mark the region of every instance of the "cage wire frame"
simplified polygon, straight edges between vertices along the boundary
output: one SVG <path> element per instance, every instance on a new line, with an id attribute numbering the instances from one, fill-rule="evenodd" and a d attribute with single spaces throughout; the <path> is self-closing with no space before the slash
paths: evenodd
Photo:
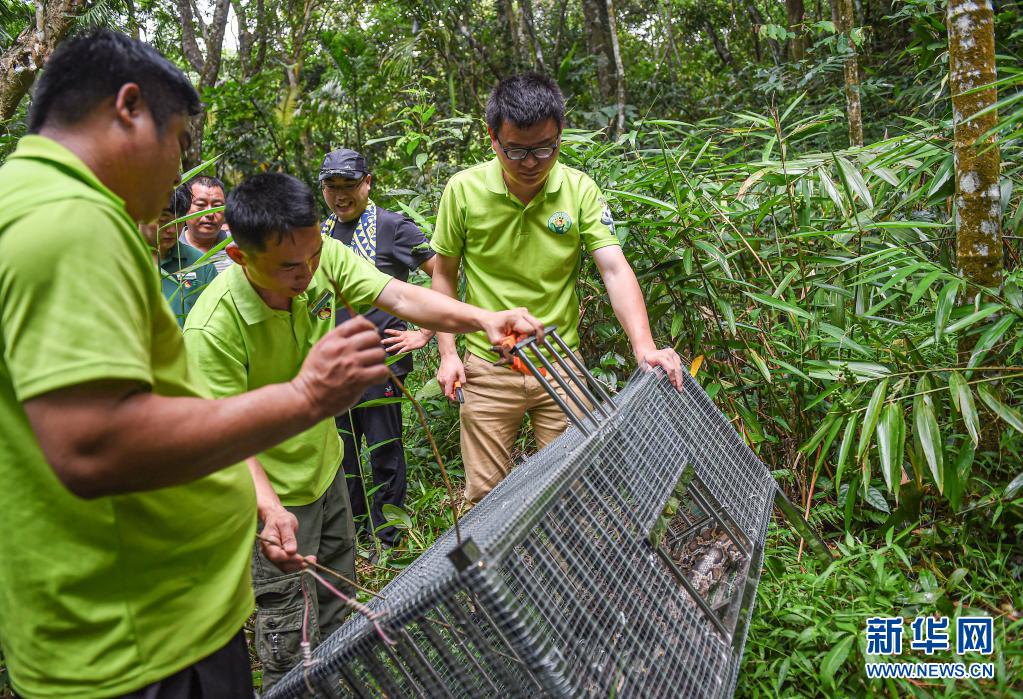
<path id="1" fill-rule="evenodd" d="M 543 341 L 527 338 L 512 351 L 566 412 L 572 424 L 558 439 L 522 462 L 460 521 L 462 546 L 450 529 L 367 604 L 394 645 L 389 645 L 364 616 L 353 616 L 314 651 L 311 665 L 295 667 L 263 696 L 267 699 L 313 696 L 356 697 L 728 697 L 734 690 L 761 569 L 768 521 L 775 502 L 819 557 L 831 560 L 831 553 L 780 490 L 768 470 L 693 378 L 687 375 L 677 391 L 661 370 L 636 372 L 618 395 L 610 397 L 551 327 Z"/>

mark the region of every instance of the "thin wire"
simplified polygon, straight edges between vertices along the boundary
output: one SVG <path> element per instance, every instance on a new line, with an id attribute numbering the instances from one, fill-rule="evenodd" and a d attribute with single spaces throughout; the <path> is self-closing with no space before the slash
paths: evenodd
<path id="1" fill-rule="evenodd" d="M 396 645 L 396 642 L 388 637 L 379 623 L 379 618 L 381 614 L 370 609 L 355 599 L 346 595 L 338 590 L 329 582 L 310 568 L 305 568 L 304 572 L 311 576 L 325 587 L 332 593 L 353 609 L 367 618 L 372 624 L 377 633 L 383 642 L 390 646 Z"/>
<path id="2" fill-rule="evenodd" d="M 340 573 L 319 563 L 311 557 L 302 555 L 301 557 L 304 563 L 317 569 L 334 576 L 343 582 L 352 586 L 361 591 L 376 597 L 382 600 L 386 598 L 376 592 L 360 585 L 355 581 Z M 256 539 L 283 549 L 283 547 L 279 542 L 256 533 Z"/>

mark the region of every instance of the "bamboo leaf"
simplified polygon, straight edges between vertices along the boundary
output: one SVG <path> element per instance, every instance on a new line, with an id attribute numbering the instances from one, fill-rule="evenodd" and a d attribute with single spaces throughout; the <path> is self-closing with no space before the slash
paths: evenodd
<path id="1" fill-rule="evenodd" d="M 849 186 L 864 203 L 870 208 L 874 206 L 871 194 L 859 170 L 850 162 L 846 159 L 840 156 L 835 156 L 845 180 Z"/>
<path id="2" fill-rule="evenodd" d="M 885 397 L 888 385 L 888 379 L 883 379 L 874 390 L 868 404 L 864 417 L 857 450 L 857 459 L 862 461 L 872 440 L 879 417 L 882 404 Z"/>
<path id="3" fill-rule="evenodd" d="M 1023 432 L 1023 417 L 1020 412 L 1004 404 L 994 393 L 993 389 L 988 384 L 983 384 L 978 387 L 978 393 L 985 404 L 1003 420 L 1019 432 Z"/>
<path id="4" fill-rule="evenodd" d="M 787 301 L 762 294 L 744 291 L 743 293 L 750 298 L 760 303 L 782 311 L 787 312 L 807 320 L 812 320 L 813 316 L 805 310 Z"/>
<path id="5" fill-rule="evenodd" d="M 835 675 L 838 669 L 846 662 L 856 636 L 848 633 L 844 638 L 835 645 L 824 657 L 821 668 L 822 678 L 829 687 L 833 687 L 835 683 Z"/>
<path id="6" fill-rule="evenodd" d="M 1006 315 L 997 321 L 982 333 L 975 346 L 967 365 L 968 368 L 972 368 L 978 365 L 990 349 L 997 344 L 1008 330 L 1016 321 L 1016 315 Z"/>
<path id="7" fill-rule="evenodd" d="M 915 436 L 931 472 L 933 478 L 940 492 L 944 492 L 943 446 L 936 418 L 932 398 L 926 393 L 930 388 L 930 383 L 925 375 L 917 385 L 917 395 L 914 399 L 914 418 Z"/>
<path id="8" fill-rule="evenodd" d="M 751 348 L 749 351 L 752 358 L 755 364 L 768 383 L 772 383 L 772 379 L 770 371 L 765 361 L 756 351 Z"/>
<path id="9" fill-rule="evenodd" d="M 949 282 L 944 286 L 939 294 L 935 315 L 934 342 L 937 343 L 940 339 L 952 310 L 956 294 L 960 284 L 958 280 Z"/>
<path id="10" fill-rule="evenodd" d="M 912 293 L 909 304 L 912 305 L 916 304 L 933 283 L 937 279 L 945 274 L 944 270 L 932 270 L 921 279 Z"/>
<path id="11" fill-rule="evenodd" d="M 836 489 L 841 488 L 841 479 L 846 465 L 853 441 L 855 430 L 856 421 L 850 417 L 847 422 L 845 430 L 840 444 L 835 466 L 835 483 Z"/>
<path id="12" fill-rule="evenodd" d="M 944 329 L 943 334 L 949 334 L 964 329 L 985 318 L 999 311 L 1002 307 L 997 304 L 988 304 L 982 308 L 967 315 L 951 324 Z"/>
<path id="13" fill-rule="evenodd" d="M 904 456 L 904 416 L 901 402 L 895 401 L 885 405 L 877 428 L 878 446 L 883 476 L 889 492 L 895 493 L 897 497 L 901 480 L 902 464 Z"/>
<path id="14" fill-rule="evenodd" d="M 959 372 L 952 371 L 949 378 L 949 387 L 953 403 L 956 409 L 962 417 L 967 430 L 975 446 L 979 444 L 979 419 L 971 390 L 967 382 Z"/>

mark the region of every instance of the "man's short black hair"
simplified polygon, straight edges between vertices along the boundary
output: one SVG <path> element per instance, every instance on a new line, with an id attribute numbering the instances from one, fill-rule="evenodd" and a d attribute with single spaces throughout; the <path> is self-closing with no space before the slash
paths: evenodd
<path id="1" fill-rule="evenodd" d="M 248 178 L 232 190 L 227 198 L 225 216 L 235 242 L 244 250 L 263 251 L 271 239 L 278 243 L 292 236 L 294 230 L 318 225 L 317 205 L 312 190 L 305 184 L 293 176 L 281 173 L 264 173 Z"/>
<path id="2" fill-rule="evenodd" d="M 555 81 L 548 76 L 530 71 L 502 79 L 495 87 L 489 98 L 486 110 L 486 122 L 492 131 L 497 134 L 501 126 L 507 121 L 519 128 L 524 128 L 553 119 L 560 128 L 564 122 L 565 107 L 563 94 Z"/>
<path id="3" fill-rule="evenodd" d="M 71 126 L 88 116 L 102 101 L 115 96 L 125 83 L 134 83 L 138 85 L 157 127 L 161 134 L 172 114 L 197 115 L 200 110 L 199 95 L 183 72 L 148 44 L 106 29 L 96 29 L 72 38 L 60 45 L 47 62 L 34 91 L 28 119 L 28 132 L 37 134 L 44 125 Z"/>
<path id="4" fill-rule="evenodd" d="M 219 188 L 226 194 L 226 188 L 223 182 L 218 178 L 214 176 L 204 175 L 197 175 L 189 180 L 185 185 L 191 197 L 192 187 L 197 184 L 209 188 Z"/>
<path id="5" fill-rule="evenodd" d="M 174 214 L 176 218 L 186 215 L 191 205 L 191 195 L 189 190 L 183 186 L 176 187 L 171 196 L 167 205 L 163 210 L 170 211 Z"/>

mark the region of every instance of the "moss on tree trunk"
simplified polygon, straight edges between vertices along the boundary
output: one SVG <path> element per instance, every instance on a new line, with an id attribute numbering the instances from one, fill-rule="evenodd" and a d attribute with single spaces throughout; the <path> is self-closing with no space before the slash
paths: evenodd
<path id="1" fill-rule="evenodd" d="M 978 117 L 974 115 L 997 102 L 997 88 L 977 89 L 994 83 L 996 79 L 993 12 L 990 0 L 949 0 L 947 20 L 949 40 L 950 87 L 953 105 L 957 263 L 963 276 L 974 283 L 987 287 L 996 287 L 1000 283 L 1003 263 L 1000 223 L 1001 213 L 999 178 L 1000 154 L 994 137 L 982 137 L 996 125 L 997 117 L 994 109 Z"/>

